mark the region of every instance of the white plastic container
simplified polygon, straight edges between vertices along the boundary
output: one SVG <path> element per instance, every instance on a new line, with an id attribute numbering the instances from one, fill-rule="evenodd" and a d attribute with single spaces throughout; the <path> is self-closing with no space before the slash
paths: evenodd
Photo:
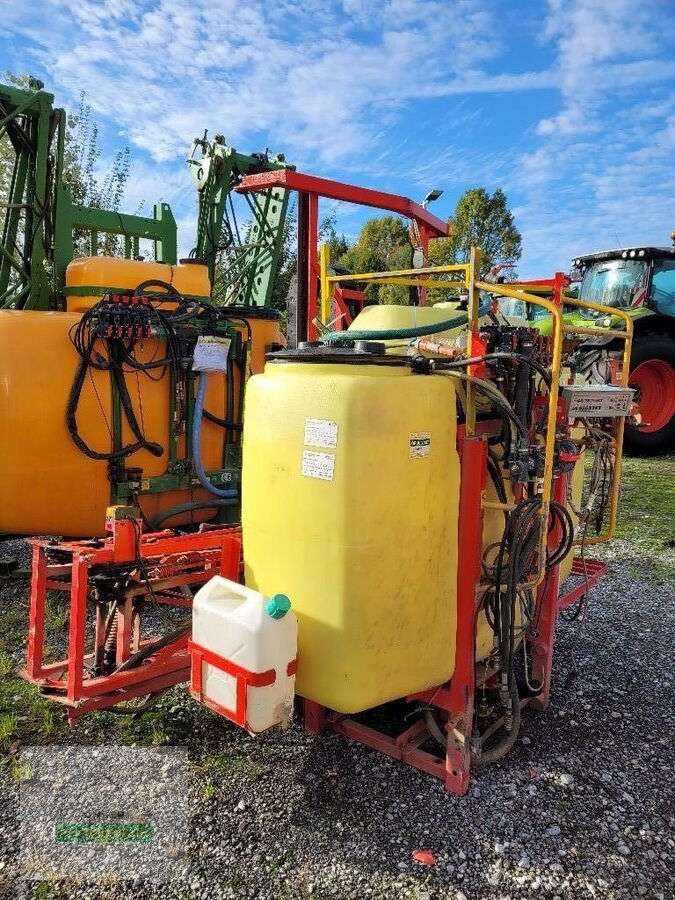
<path id="1" fill-rule="evenodd" d="M 192 694 L 212 708 L 243 726 L 251 733 L 258 733 L 278 724 L 288 724 L 292 718 L 295 682 L 295 663 L 297 651 L 297 621 L 286 596 L 279 594 L 271 599 L 256 591 L 216 575 L 198 591 L 193 601 L 192 642 Z M 219 662 L 210 653 L 236 667 L 237 674 L 231 674 L 218 667 Z M 202 673 L 196 689 L 195 674 L 196 666 Z M 269 682 L 262 686 L 255 686 L 255 680 Z M 200 648 L 208 652 L 200 657 Z"/>

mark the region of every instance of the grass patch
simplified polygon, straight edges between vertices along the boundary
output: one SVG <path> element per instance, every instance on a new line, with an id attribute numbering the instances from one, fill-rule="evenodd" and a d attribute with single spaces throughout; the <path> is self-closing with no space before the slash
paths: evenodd
<path id="1" fill-rule="evenodd" d="M 18 716 L 14 713 L 10 712 L 0 713 L 0 747 L 7 749 L 17 732 L 18 724 Z"/>
<path id="2" fill-rule="evenodd" d="M 12 660 L 8 653 L 7 654 L 4 650 L 0 650 L 0 678 L 4 677 L 10 674 L 14 668 Z"/>
<path id="3" fill-rule="evenodd" d="M 617 537 L 630 541 L 636 548 L 636 566 L 630 577 L 635 574 L 636 580 L 645 580 L 645 571 L 640 562 L 649 562 L 649 580 L 661 582 L 675 582 L 675 542 L 672 537 L 672 519 L 675 508 L 675 455 L 650 458 L 625 457 L 623 463 L 622 486 Z"/>
<path id="4" fill-rule="evenodd" d="M 52 702 L 40 696 L 36 687 L 15 676 L 8 676 L 0 680 L 0 734 L 10 729 L 13 737 L 21 740 L 24 744 L 29 742 L 39 744 L 50 743 L 61 735 L 66 733 L 67 727 L 61 708 Z M 6 750 L 10 742 L 0 737 L 0 749 Z"/>
<path id="5" fill-rule="evenodd" d="M 35 771 L 27 764 L 23 764 L 19 761 L 14 761 L 11 766 L 11 773 L 13 780 L 20 783 L 21 782 L 26 781 L 33 777 Z"/>
<path id="6" fill-rule="evenodd" d="M 210 801 L 214 799 L 217 795 L 217 789 L 216 785 L 213 780 L 209 777 L 203 787 L 201 792 L 201 796 L 204 801 Z"/>
<path id="7" fill-rule="evenodd" d="M 47 594 L 47 600 L 45 606 L 45 630 L 48 632 L 63 632 L 68 624 L 69 620 L 70 600 L 69 595 L 62 592 L 50 591 Z"/>
<path id="8" fill-rule="evenodd" d="M 661 553 L 675 548 L 667 546 L 673 530 L 666 526 L 672 522 L 673 510 L 675 510 L 675 457 L 671 456 L 648 458 L 625 457 L 623 463 L 622 494 L 618 530 L 618 537 L 629 538 L 644 547 Z"/>
<path id="9" fill-rule="evenodd" d="M 26 605 L 17 598 L 3 595 L 0 605 L 0 650 L 6 653 L 16 651 L 17 648 L 25 646 L 27 638 L 27 626 L 28 618 Z M 4 583 L 0 581 L 0 591 L 4 587 Z"/>
<path id="10" fill-rule="evenodd" d="M 236 756 L 230 757 L 223 754 L 215 754 L 204 759 L 201 764 L 201 768 L 205 771 L 210 773 L 227 774 L 235 773 L 247 776 L 252 780 L 259 780 L 266 770 L 265 766 L 256 761 Z"/>

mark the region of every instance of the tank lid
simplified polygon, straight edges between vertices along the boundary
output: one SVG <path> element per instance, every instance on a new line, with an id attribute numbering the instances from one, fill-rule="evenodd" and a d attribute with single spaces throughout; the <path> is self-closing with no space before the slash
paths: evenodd
<path id="1" fill-rule="evenodd" d="M 267 601 L 265 608 L 268 615 L 276 620 L 282 618 L 291 610 L 291 603 L 289 598 L 284 594 L 276 594 Z"/>

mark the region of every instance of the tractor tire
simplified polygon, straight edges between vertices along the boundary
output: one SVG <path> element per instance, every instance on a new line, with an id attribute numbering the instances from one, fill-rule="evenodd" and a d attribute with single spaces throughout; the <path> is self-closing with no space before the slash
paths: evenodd
<path id="1" fill-rule="evenodd" d="M 631 369 L 629 385 L 636 390 L 636 399 L 644 425 L 639 428 L 627 425 L 624 438 L 624 448 L 632 455 L 652 455 L 667 452 L 675 447 L 675 339 L 667 334 L 647 333 L 634 338 L 631 359 Z"/>

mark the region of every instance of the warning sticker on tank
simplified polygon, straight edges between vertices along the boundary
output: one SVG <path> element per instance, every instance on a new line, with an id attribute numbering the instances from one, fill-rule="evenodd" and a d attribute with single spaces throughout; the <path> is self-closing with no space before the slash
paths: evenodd
<path id="1" fill-rule="evenodd" d="M 305 450 L 303 453 L 302 464 L 302 475 L 323 480 L 327 480 L 332 481 L 334 477 L 335 463 L 336 458 L 334 454 L 314 452 Z"/>
<path id="2" fill-rule="evenodd" d="M 211 372 L 227 371 L 231 339 L 218 336 L 203 335 L 198 337 L 194 351 L 192 367 L 194 371 Z"/>
<path id="3" fill-rule="evenodd" d="M 409 453 L 411 458 L 418 457 L 423 457 L 429 455 L 431 450 L 431 437 L 430 433 L 410 433 L 409 448 Z"/>
<path id="4" fill-rule="evenodd" d="M 333 449 L 337 447 L 338 435 L 338 424 L 334 421 L 311 418 L 305 419 L 304 440 L 304 444 L 308 446 Z"/>

